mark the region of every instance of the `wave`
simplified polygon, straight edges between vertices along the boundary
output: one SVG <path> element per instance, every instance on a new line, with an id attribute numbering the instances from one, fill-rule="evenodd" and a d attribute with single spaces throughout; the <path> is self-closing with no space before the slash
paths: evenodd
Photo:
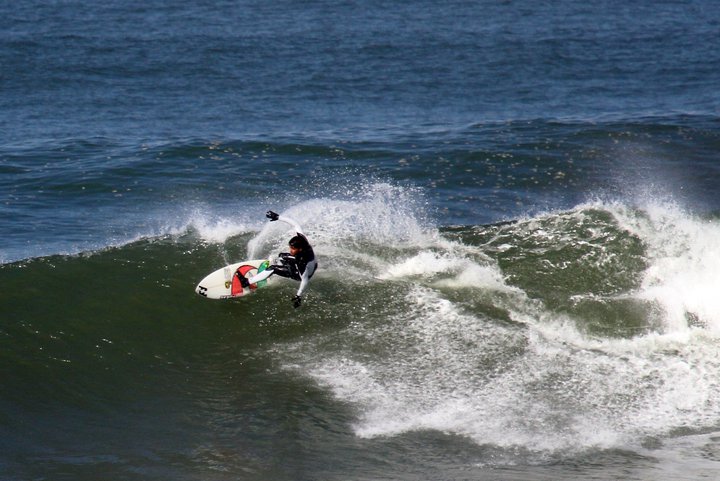
<path id="1" fill-rule="evenodd" d="M 26 398 L 6 391 L 1 401 L 23 408 L 51 402 L 72 405 L 83 403 L 93 410 L 112 403 L 120 386 L 146 398 L 157 394 L 158 386 L 172 390 L 169 380 L 189 374 L 178 366 L 193 366 L 201 372 L 234 362 L 225 342 L 229 330 L 242 332 L 244 352 L 273 357 L 272 362 L 329 392 L 354 412 L 353 431 L 358 437 L 371 439 L 429 430 L 455 434 L 533 463 L 595 449 L 637 447 L 684 432 L 700 433 L 715 429 L 720 411 L 720 366 L 716 354 L 720 336 L 720 306 L 711 286 L 720 284 L 720 259 L 712 249 L 720 240 L 720 228 L 715 218 L 699 218 L 672 204 L 649 203 L 641 208 L 615 202 L 589 202 L 573 208 L 490 225 L 438 227 L 423 212 L 423 196 L 405 188 L 380 183 L 360 186 L 350 195 L 290 203 L 285 212 L 301 221 L 315 246 L 321 264 L 299 316 L 288 305 L 295 285 L 283 282 L 240 302 L 211 302 L 193 294 L 195 282 L 215 268 L 238 259 L 268 255 L 283 248 L 289 234 L 283 226 L 263 220 L 243 222 L 199 210 L 161 234 L 83 254 L 42 257 L 0 266 L 0 281 L 9 289 L 0 306 L 5 315 L 0 330 L 3 355 L 0 362 L 13 372 L 12 384 L 25 388 Z M 214 346 L 194 360 L 185 357 L 198 343 Z M 253 383 L 271 382 L 263 369 Z"/>

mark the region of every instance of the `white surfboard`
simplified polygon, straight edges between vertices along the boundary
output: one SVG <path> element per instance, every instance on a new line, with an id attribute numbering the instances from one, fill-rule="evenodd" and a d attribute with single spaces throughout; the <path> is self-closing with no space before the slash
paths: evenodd
<path id="1" fill-rule="evenodd" d="M 200 295 L 212 299 L 222 299 L 235 298 L 250 294 L 258 288 L 266 286 L 273 278 L 261 281 L 246 288 L 242 287 L 238 276 L 243 276 L 249 278 L 264 270 L 270 265 L 270 261 L 265 259 L 259 260 L 251 260 L 235 263 L 221 268 L 211 273 L 201 280 L 195 288 L 195 292 Z"/>

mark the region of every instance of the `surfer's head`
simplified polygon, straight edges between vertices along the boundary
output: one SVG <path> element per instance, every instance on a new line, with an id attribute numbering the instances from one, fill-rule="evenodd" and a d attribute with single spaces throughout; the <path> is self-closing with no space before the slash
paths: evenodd
<path id="1" fill-rule="evenodd" d="M 290 239 L 289 244 L 291 250 L 291 254 L 293 250 L 301 251 L 307 249 L 309 245 L 307 240 L 304 236 L 300 235 L 296 235 Z"/>

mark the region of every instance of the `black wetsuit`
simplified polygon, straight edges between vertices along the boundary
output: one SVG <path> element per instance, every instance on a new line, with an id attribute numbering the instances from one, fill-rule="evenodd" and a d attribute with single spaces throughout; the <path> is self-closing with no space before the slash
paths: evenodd
<path id="1" fill-rule="evenodd" d="M 306 238 L 302 233 L 297 233 L 304 238 L 306 245 L 298 254 L 294 256 L 288 253 L 283 253 L 279 254 L 279 263 L 271 265 L 269 268 L 274 270 L 274 274 L 279 276 L 293 279 L 301 282 L 305 279 L 310 279 L 313 275 L 318 265 L 312 248 Z M 301 285 L 301 292 L 305 285 Z"/>

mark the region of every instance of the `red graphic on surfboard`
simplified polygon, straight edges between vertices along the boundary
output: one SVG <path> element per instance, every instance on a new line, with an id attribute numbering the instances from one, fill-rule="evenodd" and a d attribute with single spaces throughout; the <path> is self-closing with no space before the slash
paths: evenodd
<path id="1" fill-rule="evenodd" d="M 241 265 L 236 271 L 234 275 L 232 280 L 231 295 L 233 296 L 242 295 L 244 291 L 240 281 L 240 276 L 246 277 L 248 273 L 252 270 L 256 270 L 257 268 L 251 265 Z M 254 284 L 249 286 L 252 291 L 258 287 Z"/>
<path id="2" fill-rule="evenodd" d="M 265 261 L 258 267 L 248 264 L 244 264 L 238 267 L 233 275 L 231 289 L 231 296 L 239 296 L 245 293 L 240 280 L 241 277 L 247 278 L 251 277 L 256 273 L 262 272 L 269 266 L 269 262 Z M 254 284 L 249 285 L 248 287 L 252 292 L 259 287 L 264 285 L 268 282 L 264 280 Z M 251 271 L 256 271 L 251 273 Z"/>

